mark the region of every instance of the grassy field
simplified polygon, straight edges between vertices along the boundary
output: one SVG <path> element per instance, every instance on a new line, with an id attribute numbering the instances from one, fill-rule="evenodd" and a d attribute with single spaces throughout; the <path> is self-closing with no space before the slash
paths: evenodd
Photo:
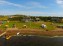
<path id="1" fill-rule="evenodd" d="M 39 27 L 42 25 L 40 24 L 45 24 L 47 26 L 47 30 L 51 30 L 49 31 L 56 29 L 56 25 L 63 25 L 63 23 L 54 23 L 52 26 L 52 22 L 46 22 L 42 21 L 34 22 L 25 22 L 27 23 L 16 21 L 10 21 L 9 23 L 5 21 L 2 23 L 4 24 L 0 24 L 1 25 L 0 28 L 1 30 L 5 30 L 5 28 L 6 30 L 5 25 L 8 25 L 8 28 L 12 28 L 13 24 L 16 24 L 16 27 L 19 29 L 23 29 L 23 25 L 27 25 L 27 28 L 25 29 L 39 29 L 43 30 L 43 28 Z M 8 20 L 8 16 L 3 16 L 5 17 L 0 17 L 0 21 L 1 20 Z"/>
<path id="2" fill-rule="evenodd" d="M 4 22 L 0 27 L 0 29 L 4 29 L 3 30 L 5 29 L 5 25 L 8 25 L 8 28 L 12 28 L 13 24 L 16 24 L 16 27 L 20 29 L 23 29 L 22 27 L 24 26 L 22 25 L 27 25 L 27 28 L 25 29 L 44 29 L 40 27 L 42 23 L 43 24 L 46 24 L 47 25 L 47 29 L 50 30 L 54 30 L 55 28 L 55 26 L 50 24 L 52 23 L 50 22 L 45 22 L 41 21 L 35 22 L 25 22 L 27 23 L 15 21 L 11 21 L 8 23 L 9 22 Z"/>

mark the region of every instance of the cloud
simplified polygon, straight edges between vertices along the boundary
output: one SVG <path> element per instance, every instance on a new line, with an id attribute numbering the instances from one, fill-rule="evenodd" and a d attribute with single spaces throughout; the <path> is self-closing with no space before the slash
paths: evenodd
<path id="1" fill-rule="evenodd" d="M 20 14 L 31 15 L 37 15 L 48 14 L 53 14 L 51 13 L 44 12 L 34 11 L 10 11 L 6 10 L 8 11 L 4 10 L 6 11 L 0 11 L 0 14 L 3 14 L 1 13 L 6 14 Z"/>
<path id="2" fill-rule="evenodd" d="M 10 5 L 18 7 L 25 7 L 23 6 L 22 5 L 9 2 L 8 1 L 0 0 L 0 4 L 3 5 Z"/>
<path id="3" fill-rule="evenodd" d="M 18 11 L 17 14 L 21 14 L 34 16 L 62 16 L 63 14 L 61 11 L 60 13 L 54 12 L 46 12 L 34 11 Z"/>
<path id="4" fill-rule="evenodd" d="M 31 9 L 33 8 L 25 5 L 24 5 L 13 3 L 8 1 L 2 0 L 0 0 L 0 5 L 6 5 L 4 6 L 9 5 L 17 7 L 27 9 Z"/>
<path id="5" fill-rule="evenodd" d="M 63 4 L 63 0 L 56 0 L 58 4 Z"/>
<path id="6" fill-rule="evenodd" d="M 56 12 L 46 12 L 34 11 L 10 11 L 6 10 L 8 11 L 0 11 L 0 15 L 11 15 L 20 14 L 32 16 L 63 16 L 63 12 L 58 13 Z"/>
<path id="7" fill-rule="evenodd" d="M 27 3 L 29 7 L 30 6 L 33 8 L 47 8 L 49 7 L 45 6 L 38 2 L 31 2 Z"/>
<path id="8" fill-rule="evenodd" d="M 63 7 L 63 0 L 56 0 L 56 3 L 61 6 Z"/>
<path id="9" fill-rule="evenodd" d="M 28 5 L 27 7 L 26 3 L 24 5 L 20 4 L 13 3 L 5 0 L 0 0 L 0 5 L 6 5 L 4 6 L 9 5 L 21 8 L 28 9 L 39 8 L 49 8 L 46 6 L 41 5 L 41 3 L 37 2 L 29 2 L 27 3 Z"/>

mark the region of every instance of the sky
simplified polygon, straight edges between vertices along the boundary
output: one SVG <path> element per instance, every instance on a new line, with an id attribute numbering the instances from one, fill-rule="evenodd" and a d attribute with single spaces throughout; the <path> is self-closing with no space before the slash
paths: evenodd
<path id="1" fill-rule="evenodd" d="M 9 15 L 20 14 L 32 16 L 63 16 L 63 0 L 0 0 L 0 15 Z"/>

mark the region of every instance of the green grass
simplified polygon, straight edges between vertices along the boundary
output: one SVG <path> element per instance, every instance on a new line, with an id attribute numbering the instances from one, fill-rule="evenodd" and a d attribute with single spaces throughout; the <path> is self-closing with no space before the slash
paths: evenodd
<path id="1" fill-rule="evenodd" d="M 55 23 L 58 25 L 63 25 L 63 23 Z"/>
<path id="2" fill-rule="evenodd" d="M 56 28 L 55 25 L 51 25 L 51 22 L 46 22 L 47 28 L 49 30 L 54 30 Z"/>
<path id="3" fill-rule="evenodd" d="M 27 28 L 34 29 L 43 29 L 39 26 L 41 26 L 42 23 L 43 25 L 43 23 L 47 25 L 47 29 L 50 30 L 56 29 L 55 28 L 52 24 L 51 26 L 51 22 L 42 22 L 44 21 L 36 22 L 26 22 L 28 23 L 21 22 L 11 21 L 9 22 L 10 23 L 6 22 L 3 24 L 2 25 L 1 27 L 0 25 L 0 29 L 5 29 L 5 25 L 9 25 L 9 28 L 12 28 L 13 24 L 16 24 L 16 27 L 20 29 L 22 29 L 23 25 L 27 25 Z"/>

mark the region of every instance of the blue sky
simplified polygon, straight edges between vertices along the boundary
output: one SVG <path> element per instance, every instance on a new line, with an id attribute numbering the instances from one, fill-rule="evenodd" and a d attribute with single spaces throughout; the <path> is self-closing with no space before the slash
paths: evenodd
<path id="1" fill-rule="evenodd" d="M 63 16 L 63 0 L 0 0 L 0 15 L 7 15 L 20 14 L 28 15 L 37 16 Z"/>

